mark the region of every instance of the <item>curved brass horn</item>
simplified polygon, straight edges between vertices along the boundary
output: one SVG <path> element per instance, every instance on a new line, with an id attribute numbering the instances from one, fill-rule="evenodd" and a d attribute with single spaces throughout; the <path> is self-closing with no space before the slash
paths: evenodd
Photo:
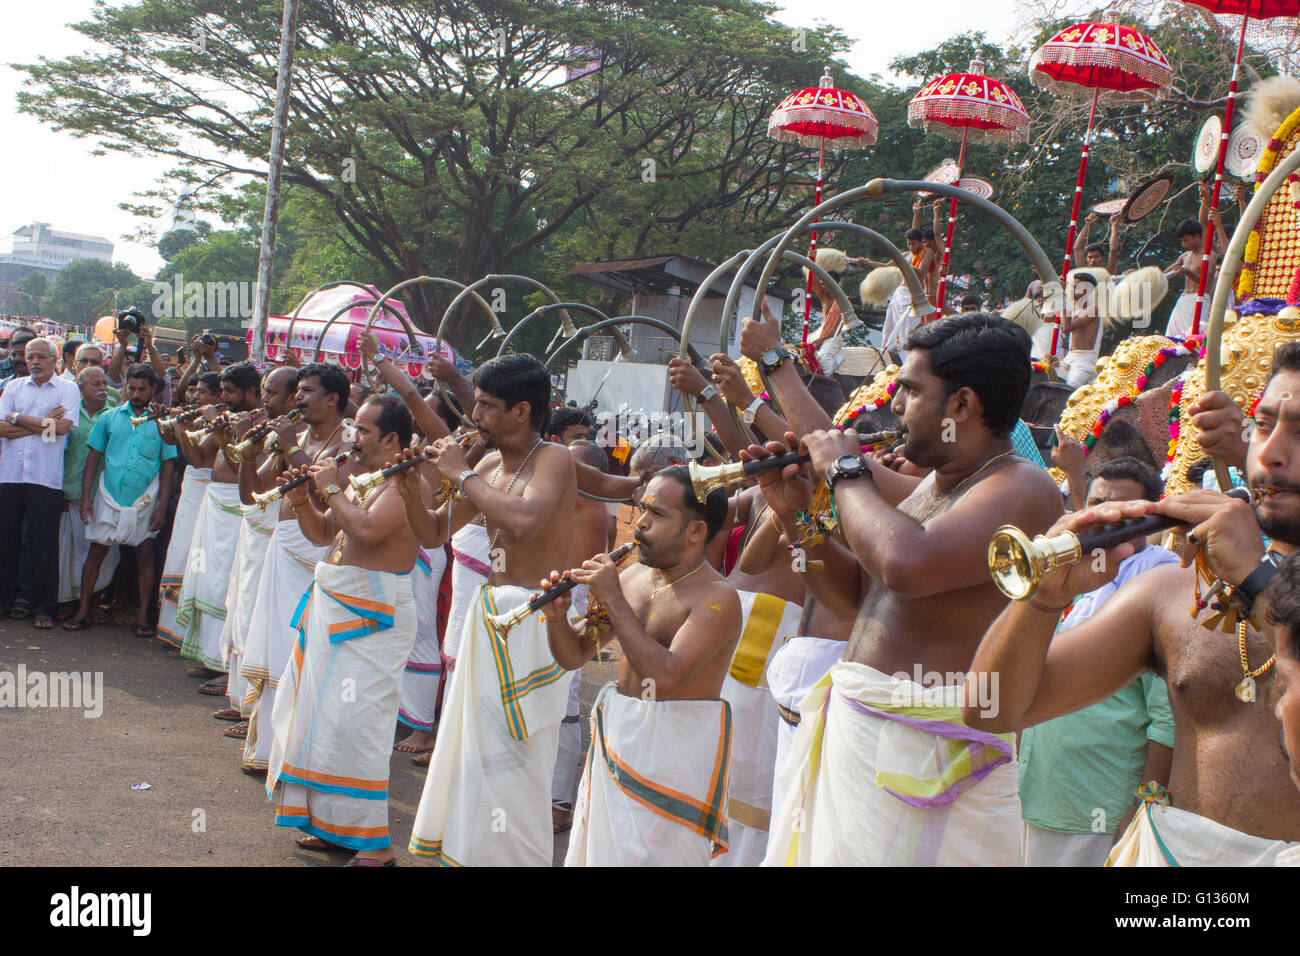
<path id="1" fill-rule="evenodd" d="M 531 321 L 547 313 L 558 309 L 566 311 L 570 309 L 590 314 L 600 322 L 610 318 L 608 314 L 593 306 L 584 303 L 572 302 L 555 302 L 541 306 L 531 312 L 514 325 L 504 338 L 497 353 L 497 357 L 504 355 L 514 337 Z M 633 353 L 632 347 L 618 327 L 613 325 L 610 330 L 625 358 L 629 358 Z M 567 339 L 576 336 L 579 331 L 570 324 L 571 332 L 567 332 L 562 321 L 560 329 L 545 350 L 545 354 L 549 354 L 555 347 L 561 334 Z"/>
<path id="2" fill-rule="evenodd" d="M 1264 181 L 1257 188 L 1254 196 L 1243 212 L 1222 259 L 1212 301 L 1206 340 L 1205 377 L 1207 391 L 1220 389 L 1220 353 L 1224 321 L 1232 280 L 1241 264 L 1248 239 L 1270 201 L 1291 175 L 1300 170 L 1300 150 L 1294 150 L 1277 164 Z M 1233 487 L 1225 464 L 1220 458 L 1211 456 L 1220 489 L 1226 490 Z"/>
<path id="3" fill-rule="evenodd" d="M 332 325 L 344 314 L 355 308 L 370 306 L 378 300 L 371 298 L 354 300 L 343 305 L 328 318 L 322 327 L 313 356 L 314 363 L 320 361 L 323 351 L 323 345 L 325 334 Z M 367 382 L 373 388 L 373 383 L 368 370 L 364 368 L 364 356 L 363 358 L 363 372 Z M 401 321 L 401 316 L 388 305 L 389 311 Z"/>

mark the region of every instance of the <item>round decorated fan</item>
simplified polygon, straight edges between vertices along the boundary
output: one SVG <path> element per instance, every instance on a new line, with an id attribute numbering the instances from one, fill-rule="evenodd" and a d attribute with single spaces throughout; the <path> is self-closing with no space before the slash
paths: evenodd
<path id="1" fill-rule="evenodd" d="M 979 197 L 987 200 L 992 198 L 994 194 L 994 188 L 991 183 L 976 177 L 964 177 L 957 182 L 958 187 L 963 189 Z"/>
<path id="2" fill-rule="evenodd" d="M 1118 198 L 1097 204 L 1093 207 L 1093 211 L 1101 215 L 1106 216 L 1113 215 L 1122 212 L 1128 202 L 1128 198 Z"/>
<path id="3" fill-rule="evenodd" d="M 1248 182 L 1254 183 L 1259 162 L 1267 145 L 1267 139 L 1251 125 L 1243 123 L 1233 130 L 1229 138 L 1225 160 L 1226 169 L 1232 175 Z"/>
<path id="4" fill-rule="evenodd" d="M 924 177 L 924 181 L 946 185 L 950 185 L 956 182 L 959 176 L 959 167 L 955 164 L 948 163 L 940 166 Z M 932 192 L 921 192 L 921 196 L 933 196 Z"/>
<path id="5" fill-rule="evenodd" d="M 1161 206 L 1169 195 L 1173 187 L 1173 174 L 1164 171 L 1149 179 L 1140 185 L 1128 199 L 1122 211 L 1123 219 L 1130 223 L 1135 223 L 1149 216 Z"/>
<path id="6" fill-rule="evenodd" d="M 1204 175 L 1215 170 L 1217 162 L 1220 142 L 1222 135 L 1222 121 L 1218 115 L 1212 115 L 1206 121 L 1201 128 L 1194 145 L 1192 164 L 1197 174 Z"/>

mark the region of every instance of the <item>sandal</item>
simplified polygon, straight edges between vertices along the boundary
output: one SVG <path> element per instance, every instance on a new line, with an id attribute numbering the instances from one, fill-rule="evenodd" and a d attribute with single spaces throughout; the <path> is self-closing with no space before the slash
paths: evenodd
<path id="1" fill-rule="evenodd" d="M 298 847 L 307 850 L 315 852 L 333 852 L 348 851 L 348 848 L 331 843 L 319 837 L 311 836 L 304 836 L 296 839 L 295 841 Z"/>
<path id="2" fill-rule="evenodd" d="M 134 629 L 135 636 L 139 638 L 152 638 L 156 636 L 155 629 L 151 626 L 145 625 L 147 626 L 136 626 Z"/>
<path id="3" fill-rule="evenodd" d="M 197 689 L 199 693 L 211 696 L 226 696 L 228 684 L 227 680 L 223 679 L 205 682 L 199 685 Z"/>
<path id="4" fill-rule="evenodd" d="M 54 623 L 52 617 L 47 614 L 41 614 L 35 616 L 33 620 L 34 627 L 37 629 L 52 629 Z"/>
<path id="5" fill-rule="evenodd" d="M 63 623 L 63 629 L 67 631 L 74 632 L 90 629 L 92 625 L 90 621 L 85 619 L 79 619 L 74 617 Z"/>
<path id="6" fill-rule="evenodd" d="M 395 858 L 383 862 L 370 858 L 364 858 L 355 856 L 344 865 L 347 867 L 363 867 L 384 868 L 395 867 L 396 863 Z"/>
<path id="7" fill-rule="evenodd" d="M 9 617 L 13 619 L 23 619 L 27 617 L 30 612 L 30 602 L 23 599 L 17 599 L 9 613 Z"/>
<path id="8" fill-rule="evenodd" d="M 222 734 L 226 737 L 237 739 L 246 739 L 249 731 L 249 726 L 247 722 L 241 722 L 226 729 Z"/>
<path id="9" fill-rule="evenodd" d="M 426 767 L 430 766 L 433 751 L 428 751 L 412 757 L 412 763 L 416 765 Z"/>
<path id="10" fill-rule="evenodd" d="M 218 720 L 238 722 L 243 720 L 242 716 L 239 710 L 234 708 L 224 708 L 217 711 L 213 712 L 212 717 Z"/>

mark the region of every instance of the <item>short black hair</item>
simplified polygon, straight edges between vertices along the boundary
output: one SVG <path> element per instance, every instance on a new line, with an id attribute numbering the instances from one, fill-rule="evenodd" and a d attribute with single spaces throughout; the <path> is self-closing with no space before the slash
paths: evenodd
<path id="1" fill-rule="evenodd" d="M 1203 231 L 1202 227 L 1198 220 L 1189 218 L 1179 222 L 1175 229 L 1175 237 L 1180 239 L 1189 236 L 1201 235 Z"/>
<path id="2" fill-rule="evenodd" d="M 1108 246 L 1102 242 L 1095 242 L 1087 244 L 1085 251 L 1085 254 L 1090 253 L 1096 253 L 1100 255 L 1105 255 L 1108 250 Z"/>
<path id="3" fill-rule="evenodd" d="M 370 397 L 374 393 L 368 385 L 363 382 L 352 382 L 349 387 L 349 398 L 351 395 L 351 387 L 359 387 L 360 402 L 363 402 Z"/>
<path id="4" fill-rule="evenodd" d="M 936 237 L 933 227 L 921 227 L 921 236 L 923 240 L 934 240 Z"/>
<path id="5" fill-rule="evenodd" d="M 28 341 L 37 337 L 35 330 L 30 327 L 24 326 L 20 326 L 13 330 L 10 337 L 10 343 L 12 348 L 16 348 L 20 344 L 24 344 Z"/>
<path id="6" fill-rule="evenodd" d="M 295 390 L 304 378 L 317 377 L 326 393 L 333 393 L 338 397 L 337 408 L 341 415 L 350 400 L 351 381 L 341 367 L 332 363 L 311 363 L 299 369 L 294 386 Z"/>
<path id="7" fill-rule="evenodd" d="M 1283 371 L 1300 372 L 1300 341 L 1290 341 L 1281 345 L 1275 350 L 1269 373 L 1269 379 Z"/>
<path id="8" fill-rule="evenodd" d="M 1101 478 L 1109 481 L 1120 480 L 1135 481 L 1142 489 L 1142 498 L 1151 501 L 1159 501 L 1163 488 L 1159 474 L 1152 468 L 1131 456 L 1120 456 L 1110 460 L 1089 474 L 1087 484 L 1089 488 L 1096 479 Z"/>
<path id="9" fill-rule="evenodd" d="M 925 238 L 923 232 L 918 226 L 907 230 L 905 234 L 905 239 L 909 241 L 921 241 Z"/>
<path id="10" fill-rule="evenodd" d="M 75 355 L 78 348 L 84 343 L 80 340 L 67 340 L 62 347 L 62 355 L 66 358 L 71 355 L 75 359 Z"/>
<path id="11" fill-rule="evenodd" d="M 968 293 L 963 295 L 960 301 L 960 307 L 972 306 L 979 307 L 982 303 L 981 297 L 975 293 Z"/>
<path id="12" fill-rule="evenodd" d="M 1073 274 L 1071 280 L 1075 286 L 1081 283 L 1092 285 L 1095 288 L 1098 284 L 1097 279 L 1092 273 L 1084 271 L 1078 271 Z"/>
<path id="13" fill-rule="evenodd" d="M 127 379 L 142 379 L 147 380 L 150 384 L 151 388 L 156 389 L 161 382 L 155 371 L 149 363 L 135 363 L 128 367 L 126 375 Z"/>
<path id="14" fill-rule="evenodd" d="M 576 425 L 580 425 L 590 429 L 594 422 L 587 410 L 566 406 L 562 406 L 551 410 L 546 430 L 548 435 L 561 435 L 566 429 Z"/>
<path id="15" fill-rule="evenodd" d="M 570 444 L 568 448 L 576 448 L 580 450 L 582 459 L 585 463 L 600 470 L 604 473 L 608 473 L 610 469 L 609 457 L 605 449 L 596 443 L 587 439 L 577 439 Z"/>
<path id="16" fill-rule="evenodd" d="M 658 472 L 656 477 L 669 477 L 683 486 L 683 504 L 694 516 L 693 520 L 704 520 L 707 528 L 707 540 L 711 540 L 723 528 L 728 512 L 728 498 L 724 489 L 716 488 L 707 495 L 704 503 L 700 502 L 695 494 L 688 467 L 681 465 L 667 467 Z"/>
<path id="17" fill-rule="evenodd" d="M 207 372 L 196 377 L 193 384 L 203 384 L 208 390 L 214 394 L 220 394 L 220 375 L 215 372 Z"/>
<path id="18" fill-rule="evenodd" d="M 1271 598 L 1267 617 L 1271 624 L 1285 629 L 1285 637 L 1291 658 L 1300 658 L 1300 552 L 1293 552 L 1285 557 L 1280 564 L 1278 572 L 1266 588 Z"/>
<path id="19" fill-rule="evenodd" d="M 432 394 L 436 395 L 437 405 L 435 412 L 453 433 L 462 423 L 458 413 L 461 411 L 459 403 L 454 394 L 449 390 L 445 392 L 441 389 L 433 389 Z"/>
<path id="20" fill-rule="evenodd" d="M 261 377 L 255 366 L 248 362 L 241 362 L 229 366 L 220 372 L 219 379 L 221 383 L 229 382 L 236 387 L 246 392 L 250 390 L 260 389 Z"/>
<path id="21" fill-rule="evenodd" d="M 1031 370 L 1030 354 L 1031 340 L 1027 332 L 1007 319 L 984 313 L 962 314 L 920 325 L 909 335 L 906 345 L 907 350 L 919 348 L 927 350 L 931 372 L 946 383 L 948 396 L 962 387 L 970 387 L 981 400 L 983 421 L 996 435 L 1006 435 L 1015 427 L 1030 384 Z"/>
<path id="22" fill-rule="evenodd" d="M 508 410 L 523 402 L 530 404 L 530 424 L 540 434 L 545 431 L 550 410 L 551 380 L 548 370 L 532 355 L 521 353 L 495 357 L 482 365 L 473 375 L 472 384 L 494 398 L 501 399 Z"/>
<path id="23" fill-rule="evenodd" d="M 389 433 L 396 433 L 400 448 L 406 448 L 410 445 L 413 432 L 413 420 L 403 400 L 395 394 L 389 393 L 372 394 L 363 404 L 375 404 L 380 410 L 375 422 L 378 429 L 380 441 Z"/>

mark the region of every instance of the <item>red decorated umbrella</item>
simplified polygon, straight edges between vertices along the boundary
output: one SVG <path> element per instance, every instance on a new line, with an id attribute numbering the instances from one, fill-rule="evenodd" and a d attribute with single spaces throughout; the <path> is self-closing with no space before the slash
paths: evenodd
<path id="1" fill-rule="evenodd" d="M 1225 109 L 1210 208 L 1212 214 L 1217 207 L 1223 180 L 1228 139 L 1230 135 L 1247 27 L 1250 20 L 1267 20 L 1282 17 L 1294 18 L 1300 15 L 1300 0 L 1184 0 L 1218 15 L 1241 16 L 1238 41 Z M 1197 335 L 1204 302 L 1215 229 L 1207 224 L 1198 285 L 1198 290 L 1191 335 Z"/>
<path id="2" fill-rule="evenodd" d="M 873 113 L 861 99 L 851 92 L 834 88 L 829 66 L 826 65 L 818 87 L 802 89 L 783 100 L 769 119 L 768 134 L 779 141 L 799 143 L 806 146 L 817 146 L 819 150 L 815 205 L 820 205 L 822 195 L 825 148 L 864 148 L 876 142 L 879 125 Z M 819 370 L 815 356 L 808 347 L 808 334 L 812 275 L 810 270 L 806 287 L 802 348 L 814 370 Z M 812 231 L 809 258 L 815 260 L 817 233 Z"/>
<path id="3" fill-rule="evenodd" d="M 908 105 L 908 124 L 961 141 L 956 180 L 960 181 L 967 141 L 1003 141 L 1027 138 L 1030 119 L 1018 96 L 1002 82 L 983 75 L 984 63 L 977 59 L 971 62 L 968 72 L 946 74 L 927 83 Z M 936 306 L 942 313 L 958 200 L 951 200 Z"/>
<path id="4" fill-rule="evenodd" d="M 1031 82 L 1065 96 L 1073 96 L 1091 90 L 1091 108 L 1082 150 L 1066 243 L 1062 279 L 1063 284 L 1069 273 L 1098 102 L 1122 104 L 1152 98 L 1172 82 L 1174 74 L 1168 60 L 1151 39 L 1134 28 L 1117 24 L 1109 12 L 1103 22 L 1076 24 L 1060 31 L 1035 52 L 1030 60 L 1029 71 Z M 1055 355 L 1059 336 L 1059 315 L 1050 353 Z"/>

